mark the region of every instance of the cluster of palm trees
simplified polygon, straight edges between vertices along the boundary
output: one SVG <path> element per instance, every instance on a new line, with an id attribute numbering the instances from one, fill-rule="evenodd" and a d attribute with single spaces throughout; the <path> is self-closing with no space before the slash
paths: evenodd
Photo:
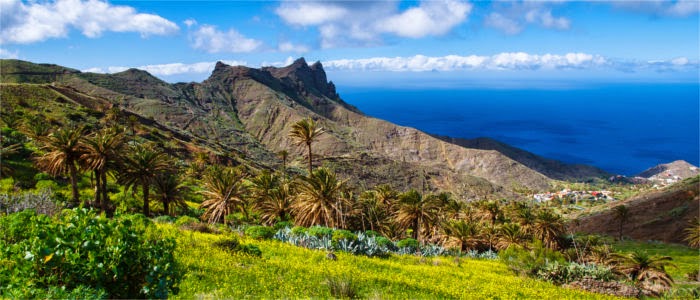
<path id="1" fill-rule="evenodd" d="M 107 211 L 110 211 L 110 199 L 108 193 L 108 175 L 112 175 L 116 182 L 133 191 L 141 190 L 143 205 L 143 214 L 150 215 L 150 190 L 155 189 L 167 213 L 170 209 L 169 203 L 180 200 L 180 192 L 184 189 L 179 182 L 175 160 L 159 148 L 149 143 L 138 143 L 128 137 L 124 129 L 118 126 L 108 126 L 90 133 L 85 126 L 68 126 L 54 130 L 47 135 L 34 137 L 40 146 L 40 154 L 36 159 L 36 165 L 42 170 L 53 176 L 67 176 L 70 182 L 73 203 L 77 205 L 80 201 L 78 182 L 82 171 L 90 172 L 95 190 L 93 202 L 84 199 L 84 205 L 97 207 Z"/>

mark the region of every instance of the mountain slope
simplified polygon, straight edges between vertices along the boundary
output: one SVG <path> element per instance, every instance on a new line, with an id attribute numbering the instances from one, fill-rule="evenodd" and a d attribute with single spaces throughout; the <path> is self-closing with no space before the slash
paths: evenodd
<path id="1" fill-rule="evenodd" d="M 607 209 L 589 216 L 582 216 L 572 223 L 569 228 L 573 232 L 596 233 L 617 236 L 619 231 L 619 221 L 615 218 L 614 207 L 624 205 L 628 207 L 630 219 L 623 226 L 623 235 L 640 240 L 658 240 L 666 242 L 683 243 L 683 230 L 688 226 L 688 222 L 693 218 L 697 217 L 700 212 L 700 177 L 696 176 L 675 184 L 659 191 L 648 192 L 620 202 L 606 203 Z"/>
<path id="2" fill-rule="evenodd" d="M 390 183 L 401 189 L 414 188 L 425 191 L 444 190 L 454 192 L 460 199 L 468 199 L 485 192 L 505 193 L 516 185 L 538 190 L 548 187 L 550 179 L 544 173 L 554 178 L 565 176 L 585 176 L 597 174 L 599 170 L 582 168 L 567 172 L 568 166 L 558 165 L 517 149 L 500 144 L 485 150 L 461 147 L 459 142 L 446 142 L 412 128 L 399 126 L 364 115 L 354 107 L 344 102 L 336 92 L 334 84 L 328 80 L 320 62 L 309 66 L 302 58 L 289 66 L 281 68 L 268 67 L 257 69 L 218 63 L 208 79 L 200 83 L 185 83 L 169 84 L 143 71 L 133 69 L 113 74 L 84 73 L 54 65 L 40 65 L 13 60 L 0 61 L 3 82 L 50 83 L 49 88 L 62 90 L 65 97 L 82 99 L 79 104 L 101 112 L 114 106 L 127 113 L 136 115 L 144 122 L 150 122 L 188 139 L 195 145 L 203 145 L 225 156 L 233 156 L 253 162 L 267 168 L 275 168 L 281 163 L 274 153 L 286 149 L 296 161 L 292 164 L 297 172 L 303 172 L 304 147 L 296 146 L 287 134 L 293 123 L 303 118 L 311 117 L 319 122 L 327 131 L 314 145 L 315 164 L 324 164 L 352 178 L 357 185 L 368 188 L 381 183 Z M 532 157 L 536 163 L 530 163 L 521 157 Z"/>
<path id="3" fill-rule="evenodd" d="M 591 166 L 579 164 L 568 164 L 552 159 L 548 159 L 498 141 L 488 138 L 467 139 L 435 136 L 443 140 L 463 147 L 484 150 L 495 150 L 504 155 L 520 163 L 553 179 L 562 180 L 577 180 L 586 179 L 594 177 L 608 177 L 610 174 L 600 169 Z"/>

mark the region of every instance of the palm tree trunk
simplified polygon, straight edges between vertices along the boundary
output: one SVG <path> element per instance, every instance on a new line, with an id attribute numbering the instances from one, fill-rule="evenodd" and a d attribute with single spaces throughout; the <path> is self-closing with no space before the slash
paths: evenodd
<path id="1" fill-rule="evenodd" d="M 143 214 L 147 217 L 148 217 L 150 213 L 149 208 L 149 185 L 146 180 L 142 181 L 143 204 Z"/>
<path id="2" fill-rule="evenodd" d="M 100 178 L 99 174 L 97 170 L 94 170 L 91 174 L 91 184 L 94 184 L 94 203 L 98 205 L 99 205 L 100 201 L 100 195 L 101 195 L 100 191 L 101 187 L 100 182 Z"/>
<path id="3" fill-rule="evenodd" d="M 94 177 L 94 201 L 95 205 L 99 206 L 100 205 L 101 187 L 101 178 L 98 171 L 96 170 L 92 173 L 91 177 L 91 181 L 93 181 L 93 175 Z"/>
<path id="4" fill-rule="evenodd" d="M 170 215 L 169 206 L 169 198 L 168 200 L 166 196 L 164 199 L 163 197 L 163 203 L 164 211 L 166 215 Z"/>
<path id="5" fill-rule="evenodd" d="M 308 162 L 309 176 L 312 176 L 312 156 L 311 147 L 311 143 L 307 143 L 308 151 Z"/>
<path id="6" fill-rule="evenodd" d="M 107 173 L 106 169 L 101 171 L 102 191 L 102 201 L 101 206 L 103 211 L 105 211 L 108 209 L 109 199 L 107 189 Z"/>
<path id="7" fill-rule="evenodd" d="M 79 202 L 79 193 L 77 183 L 77 169 L 74 163 L 70 161 L 69 165 L 70 179 L 72 190 L 72 195 L 73 199 L 71 200 L 76 204 L 80 203 Z"/>

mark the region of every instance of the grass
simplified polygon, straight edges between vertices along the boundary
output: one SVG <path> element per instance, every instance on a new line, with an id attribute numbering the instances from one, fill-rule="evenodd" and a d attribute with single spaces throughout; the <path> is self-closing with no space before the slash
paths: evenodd
<path id="1" fill-rule="evenodd" d="M 548 283 L 518 276 L 512 273 L 505 264 L 495 261 L 462 259 L 458 264 L 450 257 L 427 258 L 423 259 L 413 256 L 393 256 L 387 259 L 373 258 L 336 253 L 338 259 L 334 261 L 327 259 L 325 252 L 305 249 L 275 241 L 259 241 L 241 237 L 241 244 L 255 244 L 262 252 L 262 257 L 228 252 L 212 245 L 217 241 L 231 238 L 226 236 L 182 231 L 169 224 L 159 224 L 163 229 L 176 236 L 178 243 L 176 256 L 186 271 L 180 286 L 180 293 L 173 298 L 235 298 L 332 298 L 331 285 L 339 279 L 349 279 L 353 290 L 344 292 L 363 298 L 433 299 L 440 298 L 482 299 L 489 298 L 582 299 L 613 299 L 608 296 L 561 288 Z"/>

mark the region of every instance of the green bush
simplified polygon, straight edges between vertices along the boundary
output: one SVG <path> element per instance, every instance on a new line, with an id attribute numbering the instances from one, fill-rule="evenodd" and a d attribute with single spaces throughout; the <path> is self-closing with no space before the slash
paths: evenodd
<path id="1" fill-rule="evenodd" d="M 319 238 L 326 236 L 331 236 L 333 232 L 333 229 L 327 227 L 321 226 L 313 226 L 309 228 L 308 227 L 307 233 L 311 236 L 315 236 Z"/>
<path id="2" fill-rule="evenodd" d="M 419 242 L 415 239 L 411 238 L 407 238 L 397 242 L 396 246 L 399 248 L 407 248 L 418 249 L 419 247 Z"/>
<path id="3" fill-rule="evenodd" d="M 534 276 L 548 264 L 552 264 L 556 262 L 560 264 L 565 264 L 566 261 L 561 253 L 544 247 L 541 241 L 535 239 L 531 250 L 524 249 L 518 245 L 513 245 L 504 250 L 499 253 L 499 257 L 513 270 L 518 273 L 527 275 Z"/>
<path id="4" fill-rule="evenodd" d="M 173 254 L 176 246 L 174 239 L 163 236 L 149 219 L 138 215 L 119 216 L 111 220 L 85 209 L 65 210 L 53 219 L 27 211 L 0 217 L 0 228 L 2 232 L 0 252 L 0 282 L 2 297 L 19 298 L 166 298 L 170 293 L 177 294 L 181 273 Z"/>
<path id="5" fill-rule="evenodd" d="M 337 245 L 339 241 L 343 240 L 350 241 L 355 241 L 359 238 L 355 234 L 348 230 L 339 230 L 341 229 L 333 231 L 332 236 L 332 242 L 333 246 Z"/>
<path id="6" fill-rule="evenodd" d="M 271 239 L 274 235 L 276 231 L 273 228 L 264 226 L 253 226 L 246 228 L 245 233 L 248 236 L 255 239 Z"/>
<path id="7" fill-rule="evenodd" d="M 286 228 L 290 228 L 293 226 L 292 222 L 288 221 L 280 221 L 282 222 L 278 222 L 274 225 L 274 229 L 277 230 Z"/>
<path id="8" fill-rule="evenodd" d="M 306 234 L 308 230 L 307 229 L 307 228 L 300 226 L 296 226 L 291 229 L 291 234 L 295 236 L 302 236 Z"/>
<path id="9" fill-rule="evenodd" d="M 227 251 L 238 253 L 242 253 L 247 255 L 260 257 L 262 255 L 262 251 L 257 246 L 250 244 L 240 244 L 240 241 L 236 237 L 231 237 L 214 242 L 214 246 L 218 247 Z"/>
<path id="10" fill-rule="evenodd" d="M 372 230 L 367 230 L 364 232 L 367 237 L 376 237 L 381 235 L 377 232 Z"/>
<path id="11" fill-rule="evenodd" d="M 191 225 L 197 223 L 199 223 L 199 220 L 190 216 L 181 216 L 175 221 L 175 225 L 180 226 L 184 226 Z"/>
<path id="12" fill-rule="evenodd" d="M 176 220 L 174 217 L 167 215 L 163 215 L 155 218 L 154 219 L 155 222 L 160 223 L 172 223 Z"/>
<path id="13" fill-rule="evenodd" d="M 391 250 L 395 250 L 394 247 L 394 246 L 391 240 L 385 237 L 381 236 L 377 236 L 375 239 L 376 242 L 378 246 L 383 247 L 387 247 L 387 249 Z"/>

